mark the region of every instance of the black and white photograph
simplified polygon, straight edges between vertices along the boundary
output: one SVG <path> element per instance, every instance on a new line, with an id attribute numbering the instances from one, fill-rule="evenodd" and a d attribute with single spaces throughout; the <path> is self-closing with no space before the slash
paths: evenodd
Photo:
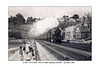
<path id="1" fill-rule="evenodd" d="M 8 61 L 92 61 L 92 6 L 8 6 Z"/>

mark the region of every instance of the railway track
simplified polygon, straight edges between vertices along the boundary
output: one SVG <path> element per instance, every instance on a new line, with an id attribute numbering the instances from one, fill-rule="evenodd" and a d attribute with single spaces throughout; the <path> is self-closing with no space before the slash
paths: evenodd
<path id="1" fill-rule="evenodd" d="M 67 47 L 69 47 L 81 50 L 89 52 L 92 52 L 91 46 L 92 48 L 91 44 L 87 44 L 83 43 L 85 44 L 81 43 L 59 43 L 56 45 L 61 45 Z M 55 42 L 55 44 L 56 44 L 56 43 Z"/>
<path id="2" fill-rule="evenodd" d="M 76 49 L 71 48 L 58 45 L 54 44 L 44 41 L 38 41 L 40 44 L 46 48 L 47 48 L 47 51 L 49 48 L 49 52 L 51 49 L 52 52 L 50 53 L 54 52 L 61 56 L 62 58 L 63 56 L 63 60 L 91 60 L 91 53 L 89 52 L 84 51 Z"/>
<path id="3" fill-rule="evenodd" d="M 59 55 L 65 60 L 75 60 L 75 59 L 65 54 L 54 49 L 53 48 L 46 45 L 41 42 L 42 43 L 38 42 L 41 44 L 42 44 L 42 46 L 46 47 L 53 51 Z"/>

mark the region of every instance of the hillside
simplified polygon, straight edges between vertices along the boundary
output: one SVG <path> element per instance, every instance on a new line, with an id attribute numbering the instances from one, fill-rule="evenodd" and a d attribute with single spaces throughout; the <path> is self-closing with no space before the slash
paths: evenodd
<path id="1" fill-rule="evenodd" d="M 20 25 L 15 25 L 17 26 L 13 25 L 12 25 L 10 29 L 9 28 L 8 32 L 20 32 L 23 38 L 28 37 L 28 32 L 32 29 L 30 28 L 34 25 L 30 24 L 24 24 Z"/>

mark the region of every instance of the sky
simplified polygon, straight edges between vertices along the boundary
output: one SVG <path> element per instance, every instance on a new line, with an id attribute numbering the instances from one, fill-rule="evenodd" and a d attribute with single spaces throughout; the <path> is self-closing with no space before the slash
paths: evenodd
<path id="1" fill-rule="evenodd" d="M 75 14 L 79 14 L 79 16 L 83 16 L 85 14 L 83 13 L 92 12 L 92 7 L 87 6 L 85 7 L 81 6 L 83 7 L 63 7 L 65 6 L 60 7 L 56 6 L 58 7 L 51 6 L 53 7 L 47 6 L 43 7 L 42 5 L 42 7 L 36 6 L 38 7 L 26 6 L 23 7 L 19 6 L 9 6 L 8 9 L 8 18 L 10 15 L 14 16 L 19 13 L 20 13 L 25 17 L 23 18 L 27 19 L 27 17 L 31 17 L 42 18 L 50 16 L 54 16 L 58 18 L 63 16 L 64 15 L 73 16 Z"/>

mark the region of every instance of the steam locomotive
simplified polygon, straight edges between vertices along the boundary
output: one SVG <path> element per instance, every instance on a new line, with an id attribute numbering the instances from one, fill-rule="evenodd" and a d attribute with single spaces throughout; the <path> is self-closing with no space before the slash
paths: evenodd
<path id="1" fill-rule="evenodd" d="M 58 43 L 62 43 L 63 35 L 62 37 L 61 31 L 58 27 L 55 29 L 53 29 L 48 32 L 47 36 L 47 40 L 51 42 Z"/>

